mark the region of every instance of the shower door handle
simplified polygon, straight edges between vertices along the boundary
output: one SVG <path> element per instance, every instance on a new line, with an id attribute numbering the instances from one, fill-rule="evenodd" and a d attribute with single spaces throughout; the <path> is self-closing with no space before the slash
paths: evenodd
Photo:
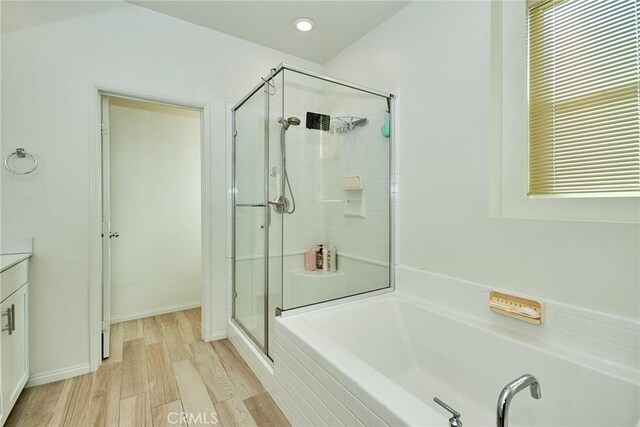
<path id="1" fill-rule="evenodd" d="M 266 217 L 267 228 L 269 228 L 271 224 L 271 210 L 268 206 L 272 203 L 270 201 L 269 204 L 264 206 L 267 206 L 266 212 L 267 218 Z M 261 225 L 261 228 L 263 229 L 266 227 L 263 225 Z"/>

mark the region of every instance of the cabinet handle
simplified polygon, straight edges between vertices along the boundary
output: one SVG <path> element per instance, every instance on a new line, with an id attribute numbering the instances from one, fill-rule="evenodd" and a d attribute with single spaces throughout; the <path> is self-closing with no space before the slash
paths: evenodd
<path id="1" fill-rule="evenodd" d="M 6 316 L 7 318 L 7 326 L 2 328 L 2 331 L 8 331 L 9 335 L 12 335 L 12 333 L 15 329 L 15 304 L 12 304 L 11 307 L 7 308 L 6 312 L 2 312 L 2 317 Z"/>
<path id="2" fill-rule="evenodd" d="M 15 331 L 16 326 L 15 321 L 15 304 L 12 304 L 11 307 L 11 331 L 9 331 L 10 336 L 14 330 Z"/>

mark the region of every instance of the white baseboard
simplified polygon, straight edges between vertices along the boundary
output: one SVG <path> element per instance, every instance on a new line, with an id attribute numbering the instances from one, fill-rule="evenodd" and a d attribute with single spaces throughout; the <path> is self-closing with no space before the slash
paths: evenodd
<path id="1" fill-rule="evenodd" d="M 112 324 L 154 316 L 189 309 L 199 307 L 201 306 L 201 301 L 193 301 L 191 302 L 157 308 L 128 314 L 113 316 L 111 317 L 110 322 Z"/>
<path id="2" fill-rule="evenodd" d="M 69 367 L 42 373 L 30 375 L 29 379 L 26 384 L 26 388 L 45 384 L 69 378 L 89 373 L 91 371 L 89 363 Z"/>
<path id="3" fill-rule="evenodd" d="M 213 341 L 220 340 L 224 339 L 228 337 L 228 334 L 226 330 L 222 330 L 218 331 L 214 331 L 209 338 L 209 341 Z"/>

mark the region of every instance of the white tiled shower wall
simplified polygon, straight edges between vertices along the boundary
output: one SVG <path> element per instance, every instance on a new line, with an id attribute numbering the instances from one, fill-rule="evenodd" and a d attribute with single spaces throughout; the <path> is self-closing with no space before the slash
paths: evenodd
<path id="1" fill-rule="evenodd" d="M 388 286 L 389 282 L 389 156 L 389 140 L 381 136 L 380 127 L 385 116 L 386 104 L 384 99 L 343 90 L 336 94 L 296 82 L 287 87 L 287 98 L 285 102 L 285 116 L 297 116 L 303 121 L 299 127 L 290 127 L 287 133 L 287 161 L 290 180 L 299 205 L 304 210 L 284 218 L 284 252 L 293 259 L 285 260 L 283 283 L 285 290 L 292 285 L 289 274 L 294 270 L 303 268 L 303 252 L 319 243 L 327 244 L 332 240 L 338 250 L 338 268 L 345 276 L 345 287 L 332 294 L 334 298 Z M 306 115 L 308 111 L 337 116 L 353 116 L 368 117 L 369 124 L 345 134 L 337 134 L 305 128 Z M 363 217 L 345 216 L 346 193 L 342 188 L 342 178 L 351 175 L 359 175 L 365 179 L 365 187 L 362 193 L 366 209 Z M 298 302 L 292 300 L 285 303 L 286 308 L 294 308 Z"/>
<path id="2" fill-rule="evenodd" d="M 382 136 L 380 128 L 385 116 L 385 101 L 381 98 L 375 101 L 370 98 L 363 100 L 355 100 L 340 98 L 338 104 L 330 107 L 331 116 L 356 116 L 369 119 L 369 123 L 344 134 L 331 134 L 323 143 L 323 163 L 325 194 L 330 198 L 337 198 L 337 203 L 324 203 L 325 229 L 326 240 L 333 240 L 343 253 L 377 262 L 389 263 L 389 181 L 390 177 L 389 166 L 390 140 Z M 364 187 L 362 191 L 363 209 L 363 217 L 345 215 L 345 205 L 354 192 L 342 190 L 342 178 L 355 175 L 364 178 Z"/>
<path id="3" fill-rule="evenodd" d="M 334 93 L 318 91 L 296 83 L 290 91 L 286 104 L 286 117 L 293 115 L 303 120 L 299 127 L 290 127 L 287 133 L 287 161 L 291 183 L 299 205 L 303 210 L 284 218 L 284 252 L 289 259 L 284 260 L 283 285 L 285 294 L 301 294 L 300 289 L 290 289 L 301 284 L 292 282 L 289 277 L 303 267 L 303 252 L 316 244 L 333 242 L 338 251 L 338 269 L 344 276 L 344 285 L 333 289 L 330 298 L 337 298 L 389 286 L 390 281 L 389 260 L 389 176 L 390 140 L 382 136 L 380 129 L 385 117 L 387 105 L 383 98 L 346 91 Z M 369 123 L 344 134 L 333 133 L 305 128 L 305 116 L 308 111 L 337 116 L 355 116 L 368 118 Z M 348 216 L 345 209 L 351 194 L 342 189 L 342 178 L 352 175 L 361 176 L 366 182 L 360 196 L 365 206 L 361 216 Z M 284 308 L 293 308 L 310 301 L 285 299 Z"/>

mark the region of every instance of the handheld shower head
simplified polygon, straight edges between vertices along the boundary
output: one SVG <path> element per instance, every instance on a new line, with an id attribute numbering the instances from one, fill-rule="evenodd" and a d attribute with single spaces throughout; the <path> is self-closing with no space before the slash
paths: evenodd
<path id="1" fill-rule="evenodd" d="M 278 118 L 278 123 L 282 124 L 284 130 L 287 131 L 290 125 L 296 126 L 300 125 L 301 122 L 299 118 L 295 117 L 292 116 L 285 120 L 282 117 Z"/>
<path id="2" fill-rule="evenodd" d="M 292 116 L 287 119 L 279 116 L 278 121 L 282 126 L 280 133 L 280 140 L 282 168 L 282 172 L 280 180 L 280 194 L 277 198 L 274 208 L 277 213 L 284 214 L 292 214 L 295 212 L 296 206 L 295 198 L 292 190 L 287 171 L 286 150 L 286 132 L 291 125 L 296 126 L 301 125 L 301 119 Z M 291 205 L 286 195 L 286 188 L 288 188 L 291 199 Z"/>
<path id="3" fill-rule="evenodd" d="M 297 126 L 301 124 L 301 120 L 299 118 L 295 117 L 290 117 L 287 119 L 287 123 L 288 121 L 289 125 L 292 125 Z"/>

